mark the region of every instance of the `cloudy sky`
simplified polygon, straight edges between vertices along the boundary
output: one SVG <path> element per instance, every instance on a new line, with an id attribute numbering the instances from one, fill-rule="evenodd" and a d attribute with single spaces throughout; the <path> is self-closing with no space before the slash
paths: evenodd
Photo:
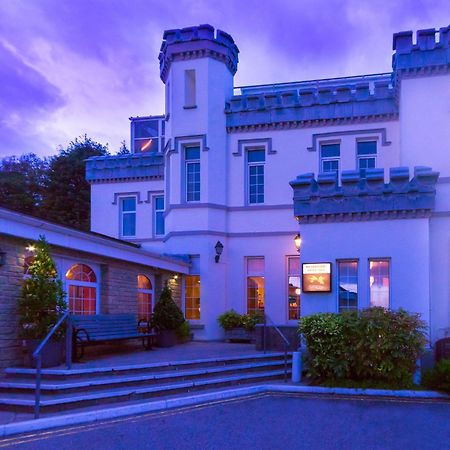
<path id="1" fill-rule="evenodd" d="M 240 62 L 234 85 L 256 84 L 390 71 L 392 34 L 402 30 L 447 26 L 450 22 L 450 0 L 440 0 L 163 0 L 0 0 L 0 156 L 33 152 L 49 156 L 76 137 L 85 134 L 102 143 L 108 143 L 111 151 L 118 150 L 121 141 L 129 139 L 129 116 L 163 113 L 163 85 L 159 78 L 158 55 L 163 30 L 207 23 L 231 33 L 240 50 Z"/>

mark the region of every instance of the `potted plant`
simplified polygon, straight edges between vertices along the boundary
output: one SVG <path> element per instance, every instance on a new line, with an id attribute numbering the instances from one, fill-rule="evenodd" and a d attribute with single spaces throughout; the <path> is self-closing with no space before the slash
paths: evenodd
<path id="1" fill-rule="evenodd" d="M 55 264 L 49 253 L 49 247 L 43 235 L 35 244 L 35 256 L 28 270 L 29 277 L 24 280 L 18 306 L 20 331 L 20 337 L 26 341 L 29 361 L 30 366 L 35 367 L 35 361 L 32 355 L 41 342 L 56 323 L 66 307 L 64 298 L 65 294 L 63 290 L 61 281 L 57 277 L 57 273 Z M 60 364 L 62 355 L 62 339 L 64 332 L 63 328 L 56 332 L 51 340 L 47 343 L 42 352 L 42 367 L 48 367 Z"/>
<path id="2" fill-rule="evenodd" d="M 224 313 L 217 318 L 220 325 L 225 331 L 225 338 L 230 341 L 255 341 L 254 331 L 256 324 L 261 322 L 261 316 L 253 314 L 247 314 L 241 315 L 232 309 Z"/>
<path id="3" fill-rule="evenodd" d="M 166 285 L 162 291 L 159 299 L 154 308 L 153 317 L 153 323 L 159 332 L 157 340 L 159 347 L 171 347 L 175 345 L 177 341 L 177 331 L 181 325 L 185 322 L 182 312 L 173 300 L 170 288 Z"/>

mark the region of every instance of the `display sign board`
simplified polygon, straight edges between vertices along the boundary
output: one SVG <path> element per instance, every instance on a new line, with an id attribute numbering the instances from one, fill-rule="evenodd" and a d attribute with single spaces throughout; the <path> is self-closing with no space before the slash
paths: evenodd
<path id="1" fill-rule="evenodd" d="M 321 292 L 331 292 L 331 263 L 327 262 L 322 263 L 302 263 L 302 292 L 308 293 Z"/>

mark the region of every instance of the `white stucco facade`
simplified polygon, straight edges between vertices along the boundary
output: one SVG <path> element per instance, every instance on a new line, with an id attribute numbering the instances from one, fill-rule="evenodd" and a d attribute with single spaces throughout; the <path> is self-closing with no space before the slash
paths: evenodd
<path id="1" fill-rule="evenodd" d="M 237 69 L 237 48 L 230 36 L 207 25 L 165 32 L 160 58 L 161 77 L 166 88 L 165 145 L 157 157 L 143 154 L 128 156 L 90 159 L 87 166 L 87 178 L 91 182 L 92 214 L 92 231 L 132 241 L 153 252 L 170 255 L 189 255 L 193 261 L 191 274 L 200 276 L 200 317 L 191 318 L 191 323 L 204 325 L 195 335 L 195 339 L 221 339 L 223 335 L 216 316 L 231 308 L 241 313 L 247 312 L 249 303 L 248 258 L 264 258 L 263 268 L 257 276 L 263 279 L 264 310 L 276 324 L 296 324 L 297 318 L 289 317 L 288 269 L 288 257 L 298 257 L 293 238 L 300 230 L 303 241 L 300 254 L 300 263 L 331 262 L 331 293 L 301 293 L 299 315 L 323 311 L 338 312 L 340 287 L 339 261 L 357 262 L 357 308 L 370 307 L 370 261 L 389 261 L 389 307 L 418 312 L 429 325 L 432 340 L 443 337 L 450 327 L 450 71 L 450 29 L 442 29 L 434 44 L 421 31 L 414 47 L 410 33 L 394 35 L 395 56 L 392 73 L 234 89 L 233 76 Z M 351 214 L 345 210 L 323 211 L 308 222 L 297 222 L 293 206 L 293 189 L 289 182 L 304 173 L 318 174 L 330 168 L 323 164 L 326 146 L 336 146 L 339 181 L 345 172 L 361 170 L 360 157 L 368 156 L 375 168 L 384 169 L 384 183 L 390 183 L 389 170 L 396 167 L 409 166 L 412 180 L 414 166 L 429 166 L 440 175 L 432 187 L 432 205 L 421 209 L 419 193 L 416 208 L 412 199 L 411 214 L 402 214 L 393 199 L 389 214 Z M 263 197 L 251 202 L 250 152 L 262 150 Z M 121 198 L 133 198 L 135 225 L 130 236 L 122 234 Z M 196 148 L 195 161 L 199 170 L 199 195 L 189 200 L 189 163 L 187 149 Z M 156 196 L 164 196 L 164 233 L 156 234 Z M 358 154 L 360 142 L 369 142 L 377 151 L 368 155 Z M 217 240 L 224 246 L 219 262 L 215 262 Z M 391 57 L 386 37 L 386 59 Z M 366 202 L 362 195 L 357 202 Z"/>

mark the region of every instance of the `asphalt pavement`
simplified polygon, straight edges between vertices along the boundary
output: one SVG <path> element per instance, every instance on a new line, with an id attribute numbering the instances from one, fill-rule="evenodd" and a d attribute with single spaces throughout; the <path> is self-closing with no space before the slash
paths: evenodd
<path id="1" fill-rule="evenodd" d="M 0 449 L 35 450 L 74 450 L 106 449 L 110 450 L 209 449 L 313 449 L 416 450 L 450 450 L 450 402 L 436 400 L 432 401 L 404 400 L 399 399 L 385 400 L 372 398 L 320 396 L 297 396 L 290 394 L 265 394 L 252 397 L 125 418 L 117 420 L 17 436 L 0 440 Z"/>

